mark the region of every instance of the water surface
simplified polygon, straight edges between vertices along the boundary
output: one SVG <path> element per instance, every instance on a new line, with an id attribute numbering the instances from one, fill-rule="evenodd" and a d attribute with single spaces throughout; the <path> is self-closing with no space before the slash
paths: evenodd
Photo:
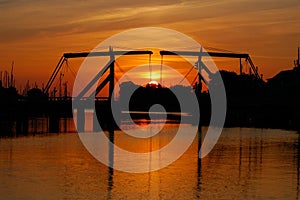
<path id="1" fill-rule="evenodd" d="M 299 133 L 292 131 L 265 129 L 243 128 L 225 128 L 217 144 L 209 155 L 199 162 L 197 158 L 197 144 L 196 140 L 184 155 L 177 161 L 165 168 L 154 172 L 138 174 L 132 174 L 110 169 L 93 158 L 83 146 L 77 134 L 73 133 L 47 134 L 0 139 L 0 199 L 201 199 L 299 199 L 299 159 L 300 153 L 299 146 L 300 142 Z M 170 124 L 163 130 L 166 134 L 157 136 L 152 139 L 138 142 L 125 140 L 126 136 L 119 131 L 115 131 L 115 140 L 118 146 L 137 152 L 143 152 L 160 147 L 173 138 L 172 130 L 176 129 L 176 124 Z"/>

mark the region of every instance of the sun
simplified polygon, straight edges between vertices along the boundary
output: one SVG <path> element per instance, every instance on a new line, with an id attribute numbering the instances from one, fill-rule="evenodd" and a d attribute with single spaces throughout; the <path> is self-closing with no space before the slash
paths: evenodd
<path id="1" fill-rule="evenodd" d="M 161 84 L 160 85 L 157 81 L 153 80 L 151 81 L 148 83 L 147 82 L 146 88 L 161 88 L 162 87 Z"/>

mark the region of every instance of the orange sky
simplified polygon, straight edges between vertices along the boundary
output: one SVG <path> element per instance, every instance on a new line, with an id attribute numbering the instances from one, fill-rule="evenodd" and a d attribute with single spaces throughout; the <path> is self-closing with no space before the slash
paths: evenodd
<path id="1" fill-rule="evenodd" d="M 200 1 L 134 1 L 100 1 L 96 0 L 88 1 L 75 1 L 67 0 L 62 2 L 55 0 L 50 2 L 46 1 L 29 0 L 27 1 L 0 1 L 0 43 L 0 71 L 9 70 L 13 60 L 15 64 L 15 75 L 17 79 L 17 87 L 25 84 L 26 80 L 39 83 L 47 81 L 63 52 L 76 52 L 92 50 L 99 43 L 112 35 L 127 29 L 150 26 L 169 28 L 186 34 L 204 46 L 226 49 L 236 52 L 246 52 L 250 54 L 255 64 L 260 67 L 260 72 L 264 74 L 264 78 L 270 78 L 283 69 L 291 69 L 297 54 L 297 48 L 300 44 L 300 18 L 299 14 L 300 0 L 282 1 L 278 0 L 266 1 L 252 0 L 238 1 L 234 0 Z M 219 62 L 218 68 L 238 71 L 238 61 Z"/>

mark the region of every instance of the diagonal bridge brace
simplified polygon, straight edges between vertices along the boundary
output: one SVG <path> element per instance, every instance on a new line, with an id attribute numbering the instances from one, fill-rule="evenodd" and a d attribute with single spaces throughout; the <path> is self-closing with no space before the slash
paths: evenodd
<path id="1" fill-rule="evenodd" d="M 90 97 L 93 95 L 97 95 L 105 86 L 109 81 L 110 83 L 110 90 L 109 88 L 110 97 L 111 99 L 114 83 L 114 66 L 115 56 L 119 56 L 121 55 L 125 56 L 130 55 L 143 55 L 145 54 L 150 56 L 154 53 L 153 52 L 148 50 L 142 50 L 120 51 L 114 51 L 112 47 L 109 47 L 109 51 L 103 52 L 90 52 L 68 53 L 64 53 L 62 57 L 60 59 L 45 87 L 43 91 L 46 94 L 48 94 L 49 90 L 62 67 L 64 63 L 65 62 L 69 59 L 76 58 L 93 57 L 106 56 L 110 56 L 110 60 L 95 76 L 79 94 L 76 98 L 76 99 L 80 99 L 84 97 L 84 96 L 91 88 L 101 77 L 108 69 L 110 69 L 110 73 L 105 79 L 97 88 L 96 90 Z"/>

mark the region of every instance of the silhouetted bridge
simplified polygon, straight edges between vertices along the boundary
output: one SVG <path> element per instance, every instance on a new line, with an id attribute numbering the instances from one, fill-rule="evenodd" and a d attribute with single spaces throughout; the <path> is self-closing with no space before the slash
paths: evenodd
<path id="1" fill-rule="evenodd" d="M 54 81 L 57 77 L 64 64 L 68 62 L 68 59 L 92 57 L 108 57 L 110 58 L 106 65 L 99 71 L 83 89 L 79 92 L 77 96 L 68 98 L 60 97 L 48 97 L 52 100 L 71 101 L 81 101 L 85 106 L 84 102 L 91 100 L 98 101 L 102 101 L 100 108 L 100 112 L 104 112 L 104 116 L 110 116 L 102 119 L 105 120 L 112 117 L 111 110 L 106 108 L 111 106 L 110 105 L 109 101 L 114 100 L 113 93 L 115 81 L 115 57 L 118 56 L 143 55 L 149 55 L 149 63 L 153 52 L 149 50 L 118 51 L 114 51 L 111 46 L 108 51 L 98 52 L 64 53 L 60 59 L 48 81 L 44 88 L 43 92 L 48 95 Z M 231 58 L 236 58 L 240 60 L 240 74 L 244 73 L 243 72 L 242 58 L 243 59 L 250 64 L 249 74 L 258 79 L 263 78 L 259 75 L 257 67 L 253 63 L 249 55 L 250 54 L 242 53 L 216 52 L 204 52 L 202 48 L 198 51 L 169 51 L 163 50 L 159 52 L 161 57 L 161 63 L 163 63 L 163 58 L 166 56 L 185 56 L 196 57 L 197 61 L 194 67 L 197 71 L 197 83 L 201 85 L 205 77 L 202 76 L 202 69 L 209 75 L 213 74 L 203 61 L 202 58 L 208 56 L 212 57 Z M 85 114 L 86 110 L 91 108 L 79 106 L 76 109 L 77 116 L 75 116 L 77 120 L 77 125 L 78 131 L 85 131 Z M 98 95 L 108 84 L 108 97 L 99 97 Z M 88 94 L 92 87 L 96 85 L 97 84 L 96 90 L 91 93 L 93 94 Z M 112 120 L 108 120 L 107 123 L 112 123 Z M 102 82 L 98 83 L 101 78 Z M 96 113 L 94 118 L 97 118 Z M 199 93 L 202 91 L 195 91 Z"/>

